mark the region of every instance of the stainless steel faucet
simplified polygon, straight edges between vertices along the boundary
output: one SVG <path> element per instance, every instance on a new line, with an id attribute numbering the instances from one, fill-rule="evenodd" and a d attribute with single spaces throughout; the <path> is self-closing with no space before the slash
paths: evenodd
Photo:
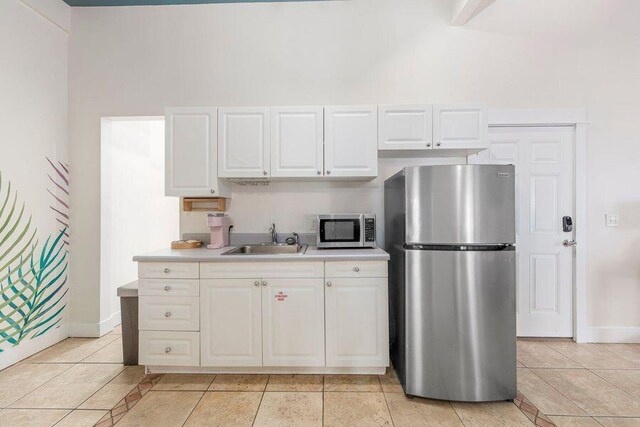
<path id="1" fill-rule="evenodd" d="M 272 225 L 272 226 L 269 231 L 270 231 L 271 235 L 272 243 L 277 244 L 277 237 L 276 226 L 274 222 Z"/>
<path id="2" fill-rule="evenodd" d="M 298 233 L 294 232 L 292 232 L 292 235 L 294 239 L 294 244 L 297 245 L 299 244 L 299 237 Z"/>

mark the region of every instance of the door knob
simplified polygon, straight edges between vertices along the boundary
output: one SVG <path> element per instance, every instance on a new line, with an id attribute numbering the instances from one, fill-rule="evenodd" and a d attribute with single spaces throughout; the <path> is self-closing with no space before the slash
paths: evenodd
<path id="1" fill-rule="evenodd" d="M 563 246 L 568 247 L 573 247 L 577 245 L 577 242 L 574 240 L 564 240 L 563 242 Z"/>

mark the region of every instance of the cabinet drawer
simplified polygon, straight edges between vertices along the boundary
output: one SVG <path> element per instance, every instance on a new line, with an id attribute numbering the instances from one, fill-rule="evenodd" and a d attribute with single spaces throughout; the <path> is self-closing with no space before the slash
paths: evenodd
<path id="1" fill-rule="evenodd" d="M 139 336 L 139 365 L 146 365 L 192 366 L 199 366 L 199 332 L 177 332 L 155 331 L 140 331 Z"/>
<path id="2" fill-rule="evenodd" d="M 168 278 L 191 279 L 197 279 L 199 276 L 199 267 L 197 262 L 141 262 L 138 266 L 138 278 Z"/>
<path id="3" fill-rule="evenodd" d="M 327 278 L 334 277 L 342 277 L 347 278 L 354 277 L 387 277 L 388 273 L 387 268 L 387 261 L 327 261 L 325 264 L 325 275 Z"/>
<path id="4" fill-rule="evenodd" d="M 182 296 L 197 297 L 199 294 L 199 280 L 193 279 L 139 279 L 139 296 L 166 296 L 177 297 Z"/>
<path id="5" fill-rule="evenodd" d="M 139 330 L 174 331 L 199 331 L 199 298 L 195 297 L 172 297 L 142 296 L 139 300 Z"/>
<path id="6" fill-rule="evenodd" d="M 314 262 L 304 262 L 296 261 L 290 262 L 266 261 L 264 262 L 220 262 L 200 263 L 200 276 L 203 278 L 313 278 L 311 277 L 322 278 L 324 275 L 324 266 L 322 261 Z"/>

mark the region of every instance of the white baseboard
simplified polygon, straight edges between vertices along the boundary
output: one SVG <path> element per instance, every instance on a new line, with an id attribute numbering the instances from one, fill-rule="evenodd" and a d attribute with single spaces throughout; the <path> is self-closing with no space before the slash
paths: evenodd
<path id="1" fill-rule="evenodd" d="M 18 346 L 6 348 L 3 352 L 0 353 L 0 370 L 12 365 L 57 343 L 67 338 L 68 336 L 68 329 L 65 323 L 59 327 L 51 329 L 45 334 L 39 337 L 32 339 L 27 339 L 21 342 Z"/>
<path id="2" fill-rule="evenodd" d="M 121 323 L 121 312 L 117 311 L 108 318 L 98 323 L 85 323 L 71 322 L 69 325 L 69 337 L 100 337 L 108 333 Z"/>
<path id="3" fill-rule="evenodd" d="M 594 343 L 640 343 L 640 327 L 590 327 L 589 342 Z"/>

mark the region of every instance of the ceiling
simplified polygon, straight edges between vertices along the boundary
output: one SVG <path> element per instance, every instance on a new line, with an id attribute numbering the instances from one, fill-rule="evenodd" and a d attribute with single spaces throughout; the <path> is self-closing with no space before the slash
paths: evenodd
<path id="1" fill-rule="evenodd" d="M 284 2 L 307 1 L 315 1 L 313 0 L 63 0 L 71 6 L 124 6 L 147 5 L 166 5 L 189 4 L 227 3 L 248 3 L 271 2 Z"/>

